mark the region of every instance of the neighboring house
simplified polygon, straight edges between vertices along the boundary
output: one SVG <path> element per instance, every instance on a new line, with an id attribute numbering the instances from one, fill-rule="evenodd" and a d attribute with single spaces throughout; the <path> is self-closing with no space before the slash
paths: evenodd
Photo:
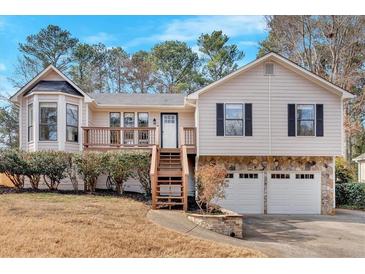
<path id="1" fill-rule="evenodd" d="M 353 159 L 358 165 L 358 181 L 362 183 L 365 183 L 365 153 L 364 153 Z"/>
<path id="2" fill-rule="evenodd" d="M 20 148 L 30 151 L 51 149 L 69 151 L 120 149 L 149 149 L 151 154 L 152 207 L 181 205 L 187 209 L 187 195 L 194 195 L 194 170 L 198 165 L 211 162 L 223 162 L 229 171 L 227 178 L 229 185 L 226 191 L 226 199 L 217 202 L 226 208 L 242 213 L 292 214 L 296 213 L 313 214 L 333 214 L 335 205 L 334 194 L 334 156 L 343 155 L 343 100 L 354 97 L 350 93 L 274 53 L 270 53 L 223 78 L 185 97 L 177 94 L 86 94 L 52 65 L 47 68 L 10 98 L 20 106 Z M 140 191 L 139 182 L 131 181 L 126 184 L 126 190 Z M 106 176 L 98 180 L 98 187 L 105 187 Z"/>

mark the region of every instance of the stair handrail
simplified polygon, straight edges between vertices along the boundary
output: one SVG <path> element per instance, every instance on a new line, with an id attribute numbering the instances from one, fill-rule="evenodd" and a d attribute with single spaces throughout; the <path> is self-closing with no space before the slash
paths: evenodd
<path id="1" fill-rule="evenodd" d="M 156 145 L 155 144 L 152 148 L 151 162 L 150 169 L 151 190 L 152 198 L 152 209 L 156 209 L 157 190 L 157 168 L 158 164 L 157 161 L 158 157 L 157 156 L 158 150 Z"/>
<path id="2" fill-rule="evenodd" d="M 187 212 L 188 204 L 188 189 L 189 175 L 188 156 L 187 158 L 188 152 L 187 154 L 187 149 L 186 145 L 183 145 L 181 148 L 182 160 L 182 168 L 183 186 L 184 204 L 183 208 L 185 212 L 186 210 Z"/>

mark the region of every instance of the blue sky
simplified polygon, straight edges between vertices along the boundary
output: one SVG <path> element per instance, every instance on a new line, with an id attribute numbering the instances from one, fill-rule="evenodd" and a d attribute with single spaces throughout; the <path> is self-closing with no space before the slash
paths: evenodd
<path id="1" fill-rule="evenodd" d="M 103 42 L 107 47 L 122 46 L 129 54 L 139 50 L 149 50 L 156 43 L 167 40 L 179 40 L 187 42 L 193 49 L 197 51 L 196 40 L 201 33 L 206 33 L 215 30 L 221 30 L 229 36 L 232 43 L 236 43 L 245 53 L 245 57 L 240 65 L 250 62 L 254 59 L 258 50 L 258 42 L 265 38 L 267 34 L 264 17 L 260 16 L 110 16 L 0 16 L 0 89 L 11 94 L 14 90 L 7 78 L 13 75 L 18 54 L 18 43 L 25 41 L 26 36 L 37 33 L 40 29 L 45 27 L 49 24 L 54 24 L 68 30 L 82 42 L 94 43 Z"/>

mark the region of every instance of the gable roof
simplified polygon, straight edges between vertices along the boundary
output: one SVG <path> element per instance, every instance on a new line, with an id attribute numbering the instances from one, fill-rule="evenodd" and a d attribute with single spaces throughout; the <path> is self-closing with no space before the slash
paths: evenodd
<path id="1" fill-rule="evenodd" d="M 184 106 L 184 101 L 185 97 L 181 94 L 144 94 L 112 93 L 93 93 L 89 95 L 95 99 L 96 103 L 101 105 L 116 106 Z"/>
<path id="2" fill-rule="evenodd" d="M 12 96 L 10 98 L 11 101 L 16 103 L 17 101 L 18 103 L 18 97 L 22 95 L 35 87 L 41 81 L 42 77 L 46 75 L 49 72 L 53 70 L 55 72 L 76 91 L 83 96 L 84 96 L 87 101 L 92 101 L 92 99 L 88 94 L 84 92 L 70 79 L 55 67 L 52 65 L 50 65 L 42 71 L 30 81 L 26 84 L 20 89 Z M 48 82 L 52 82 L 50 81 L 45 81 Z"/>
<path id="3" fill-rule="evenodd" d="M 325 88 L 330 91 L 344 98 L 354 98 L 355 96 L 349 92 L 342 88 L 334 84 L 312 72 L 308 70 L 303 68 L 297 64 L 282 56 L 274 52 L 270 52 L 262 57 L 257 59 L 226 76 L 212 83 L 189 95 L 188 96 L 189 99 L 196 99 L 202 94 L 234 77 L 239 75 L 249 70 L 260 63 L 267 61 L 275 61 L 291 70 L 300 74 Z"/>

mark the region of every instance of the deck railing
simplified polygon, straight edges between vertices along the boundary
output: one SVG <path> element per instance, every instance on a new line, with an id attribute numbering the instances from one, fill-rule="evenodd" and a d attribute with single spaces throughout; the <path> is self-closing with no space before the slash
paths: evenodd
<path id="1" fill-rule="evenodd" d="M 157 131 L 155 127 L 137 127 L 131 128 L 123 127 L 83 127 L 83 144 L 85 148 L 100 147 L 141 147 L 152 146 L 157 144 L 158 138 L 156 135 Z"/>
<path id="2" fill-rule="evenodd" d="M 194 127 L 182 127 L 181 134 L 181 145 L 192 146 L 196 146 L 196 128 Z"/>

